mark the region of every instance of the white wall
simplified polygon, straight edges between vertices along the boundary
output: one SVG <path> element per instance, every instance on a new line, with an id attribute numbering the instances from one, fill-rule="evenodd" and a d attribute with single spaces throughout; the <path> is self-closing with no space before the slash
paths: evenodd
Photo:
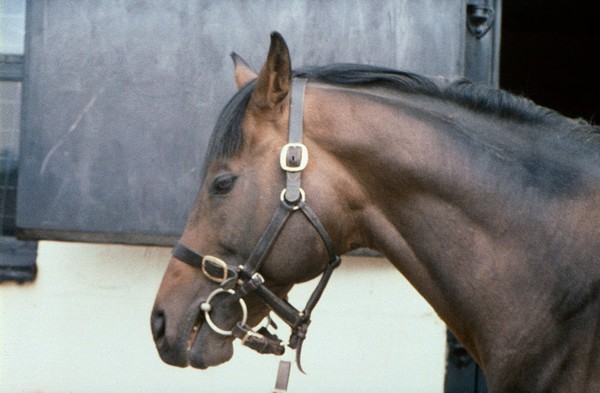
<path id="1" fill-rule="evenodd" d="M 48 242 L 40 242 L 38 261 L 39 273 L 36 282 L 24 285 L 0 284 L 0 392 L 270 392 L 274 384 L 278 359 L 238 346 L 232 362 L 204 371 L 171 367 L 161 362 L 154 347 L 149 326 L 149 315 L 170 251 L 164 248 Z M 303 351 L 303 364 L 308 376 L 293 369 L 288 392 L 442 392 L 445 350 L 445 327 L 428 305 L 393 267 L 383 258 L 345 257 L 313 314 L 313 321 Z M 300 307 L 315 284 L 310 283 L 293 289 L 290 300 Z M 280 327 L 280 337 L 287 337 L 287 331 Z"/>

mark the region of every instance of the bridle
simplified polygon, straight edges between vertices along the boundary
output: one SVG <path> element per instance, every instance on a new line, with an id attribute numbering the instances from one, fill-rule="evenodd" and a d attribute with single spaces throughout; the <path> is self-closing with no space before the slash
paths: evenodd
<path id="1" fill-rule="evenodd" d="M 201 307 L 207 323 L 213 331 L 225 336 L 233 336 L 241 340 L 243 344 L 261 353 L 281 355 L 285 352 L 284 343 L 264 326 L 256 332 L 246 324 L 247 308 L 243 298 L 250 293 L 254 293 L 291 328 L 291 335 L 287 345 L 296 351 L 296 360 L 298 368 L 302 370 L 300 361 L 302 345 L 311 321 L 311 313 L 318 302 L 334 270 L 341 262 L 341 258 L 336 254 L 332 240 L 316 214 L 306 203 L 306 196 L 301 186 L 301 174 L 308 164 L 308 150 L 302 142 L 304 90 L 307 82 L 306 78 L 293 78 L 290 108 L 288 145 L 283 146 L 280 156 L 280 166 L 286 173 L 286 184 L 280 195 L 280 203 L 254 249 L 244 264 L 234 268 L 219 258 L 208 255 L 202 255 L 179 243 L 174 247 L 173 256 L 193 267 L 201 269 L 204 275 L 210 280 L 221 285 L 207 296 Z M 265 260 L 286 223 L 295 212 L 301 212 L 308 220 L 323 240 L 329 259 L 320 279 L 302 312 L 285 300 L 278 297 L 264 284 L 265 280 L 259 272 Z M 211 302 L 217 295 L 229 295 L 228 299 L 232 304 L 238 302 L 242 310 L 242 319 L 229 331 L 220 328 L 212 320 L 210 314 L 213 307 Z"/>

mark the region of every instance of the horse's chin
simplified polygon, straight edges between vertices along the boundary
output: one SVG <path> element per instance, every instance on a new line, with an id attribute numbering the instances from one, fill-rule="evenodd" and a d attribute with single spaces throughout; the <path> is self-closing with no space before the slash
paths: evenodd
<path id="1" fill-rule="evenodd" d="M 224 363 L 231 359 L 233 355 L 233 338 L 223 336 L 215 332 L 204 322 L 200 328 L 188 351 L 188 360 L 191 367 L 200 369 L 204 369 Z"/>
<path id="2" fill-rule="evenodd" d="M 233 355 L 233 337 L 227 337 L 214 332 L 205 321 L 201 312 L 192 306 L 190 311 L 187 315 L 180 327 L 175 337 L 170 341 L 166 335 L 158 337 L 154 337 L 159 354 L 162 360 L 167 364 L 178 367 L 187 367 L 189 366 L 200 369 L 204 369 L 221 364 L 231 359 Z"/>

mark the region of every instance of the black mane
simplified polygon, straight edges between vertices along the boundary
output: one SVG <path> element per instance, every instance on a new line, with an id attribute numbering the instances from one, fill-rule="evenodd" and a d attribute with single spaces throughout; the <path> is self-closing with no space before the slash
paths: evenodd
<path id="1" fill-rule="evenodd" d="M 550 109 L 538 106 L 528 99 L 497 89 L 483 85 L 474 84 L 465 79 L 441 82 L 418 74 L 376 66 L 344 63 L 302 68 L 294 72 L 294 76 L 306 77 L 310 80 L 336 85 L 361 87 L 378 86 L 397 90 L 406 93 L 425 95 L 453 102 L 476 111 L 490 114 L 502 118 L 527 123 L 559 126 L 567 132 L 575 128 L 587 135 L 600 136 L 600 128 L 591 126 L 583 121 L 577 123 Z M 243 145 L 242 120 L 245 109 L 256 82 L 252 82 L 235 94 L 222 110 L 210 140 L 204 168 L 210 163 L 220 159 L 225 159 L 236 153 Z"/>
<path id="2" fill-rule="evenodd" d="M 421 94 L 453 102 L 476 111 L 492 114 L 500 117 L 527 122 L 537 123 L 552 120 L 565 119 L 563 116 L 550 109 L 538 106 L 528 99 L 494 88 L 485 85 L 475 84 L 464 78 L 449 80 L 437 81 L 432 78 L 409 72 L 374 66 L 357 64 L 347 64 L 343 63 L 297 70 L 296 75 L 332 84 L 351 86 L 376 86 L 387 87 L 407 93 Z"/>

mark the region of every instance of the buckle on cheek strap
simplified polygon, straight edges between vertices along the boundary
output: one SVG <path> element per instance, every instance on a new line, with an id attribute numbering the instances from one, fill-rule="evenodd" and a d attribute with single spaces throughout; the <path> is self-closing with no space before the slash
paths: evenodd
<path id="1" fill-rule="evenodd" d="M 303 126 L 303 118 L 304 96 L 307 79 L 303 78 L 294 78 L 292 84 L 291 102 L 290 106 L 289 125 L 288 143 L 283 147 L 280 157 L 280 163 L 281 167 L 286 173 L 286 184 L 284 198 L 287 202 L 291 204 L 295 203 L 301 199 L 301 171 L 305 169 L 308 163 L 308 151 L 306 147 L 302 142 Z"/>
<path id="2" fill-rule="evenodd" d="M 297 172 L 301 171 L 305 169 L 308 163 L 308 152 L 307 148 L 304 144 L 300 143 L 287 143 L 282 149 L 280 155 L 280 165 L 283 170 L 287 172 Z"/>

